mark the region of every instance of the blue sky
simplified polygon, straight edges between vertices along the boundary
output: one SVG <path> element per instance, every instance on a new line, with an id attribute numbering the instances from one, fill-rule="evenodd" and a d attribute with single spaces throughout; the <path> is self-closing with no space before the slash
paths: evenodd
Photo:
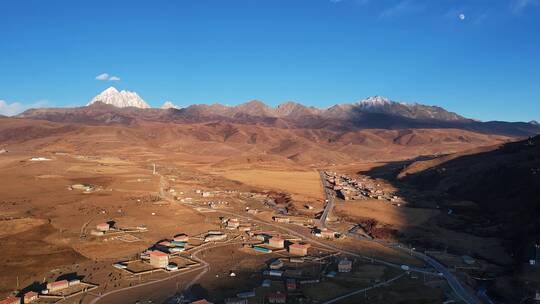
<path id="1" fill-rule="evenodd" d="M 373 95 L 383 95 L 395 100 L 438 105 L 467 116 L 484 120 L 527 121 L 540 118 L 540 0 L 196 0 L 142 1 L 2 0 L 0 6 L 0 113 L 11 114 L 29 107 L 82 105 L 109 86 L 138 92 L 150 105 L 158 106 L 168 99 L 179 105 L 218 102 L 231 105 L 255 99 L 274 105 L 290 100 L 320 107 L 357 100 Z M 101 80 L 95 78 L 104 73 L 109 75 Z"/>

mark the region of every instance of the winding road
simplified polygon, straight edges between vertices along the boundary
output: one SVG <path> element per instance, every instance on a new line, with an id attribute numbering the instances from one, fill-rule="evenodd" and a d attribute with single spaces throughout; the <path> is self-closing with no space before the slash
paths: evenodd
<path id="1" fill-rule="evenodd" d="M 388 248 L 404 250 L 425 262 L 435 269 L 442 276 L 443 276 L 456 295 L 467 304 L 476 304 L 481 302 L 476 296 L 475 294 L 466 289 L 456 277 L 442 264 L 433 258 L 423 253 L 408 249 L 407 247 L 400 244 L 390 244 L 383 242 L 362 237 L 355 234 L 347 233 L 347 235 L 353 237 L 367 241 L 378 243 Z M 332 209 L 334 205 L 334 195 L 329 190 L 328 183 L 324 175 L 324 171 L 319 171 L 322 181 L 322 185 L 323 185 L 327 203 L 321 217 L 321 227 L 326 228 L 326 221 L 328 214 Z"/>

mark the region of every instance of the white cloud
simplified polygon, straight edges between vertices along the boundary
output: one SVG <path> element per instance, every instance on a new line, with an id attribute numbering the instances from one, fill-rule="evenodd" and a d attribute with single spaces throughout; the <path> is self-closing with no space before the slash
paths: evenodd
<path id="1" fill-rule="evenodd" d="M 121 79 L 120 77 L 116 76 L 111 76 L 107 73 L 103 73 L 98 75 L 94 78 L 97 80 L 104 81 L 120 81 Z"/>
<path id="2" fill-rule="evenodd" d="M 105 73 L 103 73 L 98 75 L 94 78 L 97 80 L 102 80 L 100 81 L 108 80 L 109 78 L 109 74 Z"/>
<path id="3" fill-rule="evenodd" d="M 510 6 L 511 6 L 511 10 L 515 13 L 518 13 L 525 9 L 529 7 L 536 6 L 540 5 L 540 0 L 512 0 Z"/>
<path id="4" fill-rule="evenodd" d="M 48 101 L 46 100 L 42 100 L 32 103 L 28 104 L 24 104 L 19 102 L 8 103 L 8 102 L 4 100 L 0 100 L 0 115 L 9 116 L 11 116 L 19 114 L 24 111 L 31 108 L 37 108 L 44 107 L 48 105 Z"/>

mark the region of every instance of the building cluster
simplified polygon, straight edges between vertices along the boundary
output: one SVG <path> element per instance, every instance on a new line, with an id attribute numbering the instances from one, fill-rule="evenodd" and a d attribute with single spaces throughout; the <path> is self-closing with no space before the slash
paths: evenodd
<path id="1" fill-rule="evenodd" d="M 77 286 L 79 291 L 90 286 L 87 284 L 82 282 L 78 279 L 73 279 L 71 280 L 60 280 L 52 282 L 47 283 L 45 288 L 37 292 L 35 291 L 29 291 L 25 293 L 20 296 L 10 296 L 2 300 L 0 300 L 0 304 L 21 304 L 32 303 L 36 301 L 40 298 L 40 295 L 44 295 L 62 297 L 66 295 L 61 293 L 70 288 L 71 293 L 75 290 L 77 293 Z"/>
<path id="2" fill-rule="evenodd" d="M 248 233 L 249 232 L 250 232 L 254 225 L 248 221 L 243 221 L 237 218 L 233 218 L 221 217 L 221 227 L 227 230 L 235 230 Z"/>
<path id="3" fill-rule="evenodd" d="M 178 270 L 178 266 L 174 263 L 170 263 L 170 257 L 179 253 L 185 251 L 189 241 L 189 236 L 185 234 L 177 234 L 173 239 L 167 240 L 163 240 L 157 243 L 149 249 L 140 254 L 140 258 L 149 262 L 150 265 L 155 268 L 161 268 L 165 269 L 169 271 L 173 271 Z M 122 269 L 128 267 L 121 263 L 116 263 L 118 264 L 112 265 L 117 268 Z"/>
<path id="4" fill-rule="evenodd" d="M 306 268 L 298 268 L 298 263 L 304 263 L 310 259 L 294 257 L 286 258 L 281 257 L 272 260 L 267 263 L 267 268 L 262 270 L 263 279 L 259 288 L 238 293 L 232 298 L 226 299 L 224 303 L 255 303 L 249 298 L 260 297 L 263 303 L 298 303 L 306 299 L 300 287 L 319 283 L 325 278 L 334 277 L 339 273 L 350 273 L 352 270 L 353 262 L 345 257 L 337 261 L 337 271 L 332 271 L 326 272 L 327 267 L 320 268 L 319 272 L 306 271 Z M 298 250 L 302 254 L 306 253 L 305 249 L 310 246 L 292 246 L 296 244 L 291 245 L 293 251 Z M 271 242 L 272 238 L 268 241 Z"/>
<path id="5" fill-rule="evenodd" d="M 115 233 L 130 232 L 132 233 L 137 232 L 144 232 L 148 231 L 148 228 L 143 225 L 138 226 L 133 228 L 121 228 L 115 227 L 115 225 L 113 221 L 108 221 L 110 222 L 103 222 L 96 224 L 95 228 L 90 231 L 90 234 L 94 236 L 103 236 L 109 233 L 117 232 Z"/>
<path id="6" fill-rule="evenodd" d="M 250 248 L 256 251 L 264 253 L 270 253 L 276 250 L 281 250 L 286 249 L 291 255 L 295 256 L 299 256 L 303 257 L 308 255 L 308 251 L 311 246 L 310 244 L 303 242 L 293 241 L 287 240 L 278 235 L 273 236 L 265 233 L 248 233 L 249 236 L 262 242 L 255 244 L 249 244 L 244 246 Z"/>
<path id="7" fill-rule="evenodd" d="M 380 185 L 365 177 L 361 182 L 344 174 L 340 175 L 334 172 L 324 172 L 324 173 L 327 181 L 332 190 L 336 191 L 336 196 L 344 200 L 350 200 L 375 199 L 384 200 L 392 202 L 400 202 L 400 198 L 392 193 L 385 192 L 380 186 Z"/>

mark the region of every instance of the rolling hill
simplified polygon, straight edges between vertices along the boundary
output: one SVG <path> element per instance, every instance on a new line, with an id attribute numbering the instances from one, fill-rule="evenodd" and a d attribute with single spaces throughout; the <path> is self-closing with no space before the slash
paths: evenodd
<path id="1" fill-rule="evenodd" d="M 500 226 L 497 234 L 508 241 L 508 249 L 523 262 L 527 260 L 527 246 L 534 242 L 540 240 L 540 205 L 538 201 L 538 189 L 540 189 L 540 135 L 526 140 L 489 147 L 477 148 L 472 150 L 431 159 L 414 162 L 402 170 L 398 176 L 402 182 L 413 185 L 423 190 L 433 190 L 447 194 L 454 199 L 471 201 L 479 206 L 468 211 L 474 219 L 487 218 Z"/>

